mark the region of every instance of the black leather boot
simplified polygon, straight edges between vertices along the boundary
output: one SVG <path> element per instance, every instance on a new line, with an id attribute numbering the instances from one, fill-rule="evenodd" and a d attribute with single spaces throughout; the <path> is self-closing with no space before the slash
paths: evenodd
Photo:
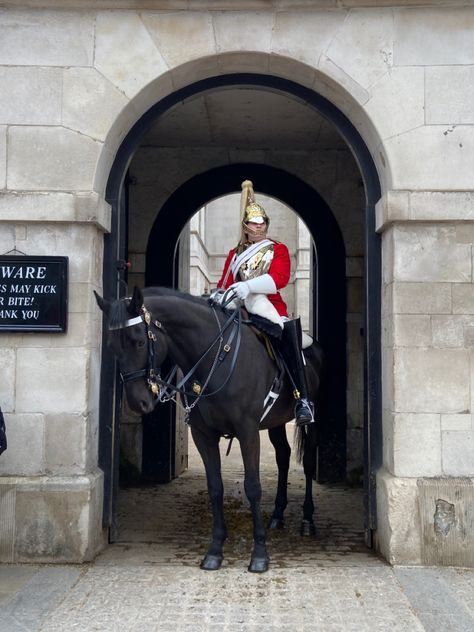
<path id="1" fill-rule="evenodd" d="M 294 396 L 296 400 L 295 409 L 295 420 L 297 425 L 305 425 L 314 422 L 314 405 L 309 396 L 301 345 L 302 337 L 301 323 L 299 318 L 284 322 L 284 328 L 280 345 L 280 349 L 284 360 L 290 374 L 295 387 Z"/>

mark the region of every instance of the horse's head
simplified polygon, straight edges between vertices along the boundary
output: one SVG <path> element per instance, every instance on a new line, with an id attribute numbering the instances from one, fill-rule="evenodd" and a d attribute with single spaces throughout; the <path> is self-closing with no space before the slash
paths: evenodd
<path id="1" fill-rule="evenodd" d="M 165 337 L 161 330 L 161 324 L 154 319 L 144 304 L 142 291 L 135 286 L 132 298 L 121 299 L 110 302 L 94 293 L 99 306 L 106 316 L 108 325 L 108 343 L 118 360 L 122 379 L 124 383 L 127 399 L 131 409 L 138 413 L 143 414 L 151 412 L 156 404 L 158 392 L 156 378 L 159 374 L 159 369 L 167 354 L 167 346 Z"/>

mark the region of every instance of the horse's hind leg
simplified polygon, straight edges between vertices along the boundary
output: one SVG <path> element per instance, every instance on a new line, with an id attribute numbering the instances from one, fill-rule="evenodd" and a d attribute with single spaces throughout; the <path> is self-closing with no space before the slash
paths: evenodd
<path id="1" fill-rule="evenodd" d="M 291 453 L 291 449 L 287 439 L 285 424 L 277 427 L 269 429 L 268 432 L 270 440 L 275 450 L 275 456 L 278 469 L 278 483 L 274 509 L 267 528 L 273 529 L 282 528 L 284 524 L 284 514 L 287 504 L 287 496 L 288 476 Z"/>
<path id="2" fill-rule="evenodd" d="M 316 455 L 317 433 L 315 423 L 300 429 L 306 433 L 303 457 L 303 467 L 306 481 L 305 496 L 303 507 L 303 518 L 300 531 L 302 536 L 314 536 L 316 531 L 313 519 L 314 510 L 313 493 L 313 480 L 316 469 Z"/>
<path id="3" fill-rule="evenodd" d="M 212 507 L 213 518 L 212 539 L 211 544 L 207 552 L 200 565 L 201 569 L 206 570 L 218 570 L 222 564 L 223 556 L 223 544 L 227 536 L 227 531 L 224 518 L 223 503 L 223 498 L 224 492 L 221 471 L 221 463 L 219 447 L 219 436 L 202 431 L 192 426 L 191 429 L 193 439 L 200 454 L 204 464 L 206 472 L 208 492 Z"/>
<path id="4" fill-rule="evenodd" d="M 245 473 L 244 485 L 246 494 L 250 504 L 253 520 L 253 536 L 254 540 L 250 563 L 248 570 L 251 572 L 264 572 L 268 570 L 269 562 L 266 546 L 266 536 L 261 507 L 261 499 L 262 493 L 259 475 L 260 445 L 260 438 L 257 430 L 246 437 L 239 437 L 240 444 Z"/>

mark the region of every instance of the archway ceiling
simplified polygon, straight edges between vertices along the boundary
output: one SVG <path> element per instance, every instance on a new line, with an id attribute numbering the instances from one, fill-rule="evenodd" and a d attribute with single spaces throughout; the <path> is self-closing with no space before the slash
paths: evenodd
<path id="1" fill-rule="evenodd" d="M 201 94 L 179 104 L 160 117 L 144 138 L 141 144 L 147 146 L 172 147 L 224 147 L 240 149 L 271 149 L 309 151 L 347 148 L 346 144 L 331 123 L 326 121 L 316 110 L 301 102 L 276 92 L 244 88 L 229 88 Z"/>

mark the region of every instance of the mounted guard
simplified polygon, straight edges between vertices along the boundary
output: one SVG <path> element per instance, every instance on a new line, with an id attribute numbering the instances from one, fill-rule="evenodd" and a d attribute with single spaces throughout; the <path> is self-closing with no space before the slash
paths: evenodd
<path id="1" fill-rule="evenodd" d="M 288 249 L 283 243 L 267 238 L 270 219 L 262 206 L 256 202 L 252 182 L 247 180 L 242 183 L 241 204 L 241 236 L 236 248 L 230 250 L 226 259 L 222 276 L 216 287 L 226 290 L 230 288 L 243 303 L 249 312 L 265 318 L 278 326 L 276 330 L 277 346 L 281 354 L 294 387 L 293 394 L 296 400 L 295 409 L 295 422 L 300 426 L 314 422 L 314 404 L 310 399 L 305 370 L 305 362 L 302 350 L 302 332 L 300 318 L 289 319 L 286 305 L 279 291 L 289 283 L 291 267 Z"/>

